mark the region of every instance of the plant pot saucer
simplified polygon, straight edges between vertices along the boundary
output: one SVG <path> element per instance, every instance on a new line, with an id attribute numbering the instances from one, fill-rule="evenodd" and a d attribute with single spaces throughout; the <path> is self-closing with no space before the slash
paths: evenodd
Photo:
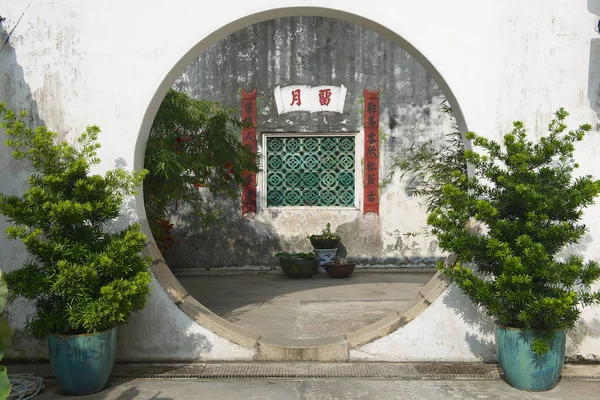
<path id="1" fill-rule="evenodd" d="M 346 278 L 350 276 L 354 272 L 355 268 L 355 263 L 341 262 L 329 262 L 324 264 L 324 268 L 328 275 L 333 278 Z"/>

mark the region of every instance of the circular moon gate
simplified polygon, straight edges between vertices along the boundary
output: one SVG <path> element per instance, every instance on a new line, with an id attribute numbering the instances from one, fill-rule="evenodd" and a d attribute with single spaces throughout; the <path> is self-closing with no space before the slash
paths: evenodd
<path id="1" fill-rule="evenodd" d="M 280 343 L 266 341 L 261 338 L 259 333 L 246 331 L 216 315 L 191 297 L 170 271 L 153 239 L 147 245 L 146 253 L 154 259 L 152 270 L 155 277 L 165 292 L 186 315 L 203 327 L 232 342 L 245 347 L 257 349 L 256 359 L 262 360 L 333 361 L 345 361 L 349 359 L 349 350 L 356 348 L 388 334 L 408 323 L 424 310 L 447 288 L 448 282 L 437 273 L 411 302 L 408 308 L 401 313 L 395 312 L 377 322 L 345 335 L 321 339 L 291 340 Z M 422 53 L 395 32 L 376 22 L 357 15 L 338 10 L 315 7 L 291 7 L 266 10 L 234 21 L 220 28 L 201 40 L 177 61 L 156 90 L 148 106 L 142 121 L 136 144 L 134 166 L 137 170 L 143 168 L 146 143 L 155 116 L 163 98 L 175 80 L 196 57 L 214 43 L 224 37 L 250 25 L 276 18 L 300 16 L 316 16 L 333 18 L 361 25 L 378 33 L 392 41 L 415 58 L 436 82 L 452 106 L 458 125 L 462 132 L 467 132 L 467 126 L 458 101 L 441 75 Z M 150 239 L 152 236 L 146 218 L 143 195 L 138 194 L 136 198 L 136 211 L 143 229 Z M 337 183 L 344 185 L 348 176 L 331 177 L 330 184 Z M 268 163 L 294 162 L 294 160 L 274 159 Z M 269 178 L 277 181 L 286 179 L 282 176 L 273 176 Z M 451 255 L 446 262 L 454 264 L 455 258 Z"/>

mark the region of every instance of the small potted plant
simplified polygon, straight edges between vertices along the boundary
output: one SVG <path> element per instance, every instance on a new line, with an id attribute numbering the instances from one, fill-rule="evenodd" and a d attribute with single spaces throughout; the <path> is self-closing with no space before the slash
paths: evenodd
<path id="1" fill-rule="evenodd" d="M 341 236 L 336 233 L 331 233 L 331 224 L 327 223 L 323 229 L 320 234 L 315 234 L 308 236 L 309 239 L 314 249 L 336 249 L 339 245 L 341 240 Z"/>
<path id="2" fill-rule="evenodd" d="M 145 171 L 127 172 L 122 169 L 111 170 L 102 175 L 92 175 L 89 169 L 100 162 L 96 155 L 99 127 L 89 127 L 78 138 L 75 145 L 59 140 L 58 134 L 42 126 L 30 130 L 25 122 L 25 113 L 17 114 L 0 103 L 0 127 L 5 129 L 8 136 L 7 145 L 12 148 L 13 158 L 28 161 L 34 172 L 28 179 L 29 187 L 22 196 L 0 194 L 0 213 L 8 217 L 12 224 L 6 231 L 9 238 L 21 240 L 31 257 L 21 268 L 8 272 L 5 277 L 9 288 L 15 295 L 33 302 L 37 314 L 27 321 L 26 330 L 38 339 L 47 339 L 51 366 L 61 389 L 67 394 L 82 395 L 97 392 L 104 389 L 116 357 L 116 326 L 127 322 L 133 312 L 144 308 L 150 289 L 151 276 L 148 269 L 150 260 L 140 254 L 147 240 L 137 224 L 132 224 L 119 231 L 110 229 L 108 225 L 119 216 L 124 198 L 133 194 L 143 179 Z"/>
<path id="3" fill-rule="evenodd" d="M 474 175 L 469 178 L 464 172 L 456 171 L 456 181 L 443 186 L 435 208 L 428 217 L 428 222 L 442 249 L 458 254 L 458 262 L 452 266 L 438 265 L 476 305 L 483 307 L 496 322 L 496 343 L 499 361 L 509 384 L 523 390 L 540 391 L 552 389 L 558 381 L 565 355 L 565 331 L 575 328 L 583 306 L 600 303 L 600 291 L 593 292 L 590 287 L 600 276 L 600 268 L 597 262 L 584 260 L 581 256 L 562 251 L 569 245 L 576 244 L 586 234 L 586 227 L 580 223 L 584 208 L 593 204 L 600 191 L 600 181 L 588 176 L 573 177 L 573 172 L 578 166 L 573 157 L 575 143 L 581 141 L 592 126 L 584 124 L 574 131 L 566 132 L 564 121 L 568 113 L 561 108 L 549 126 L 550 133 L 536 144 L 528 140 L 523 123 L 516 121 L 512 132 L 504 136 L 503 145 L 470 132 L 466 137 L 473 141 L 474 148 L 483 148 L 484 152 L 464 150 L 464 159 L 473 167 Z M 474 223 L 482 226 L 479 233 L 471 229 Z M 476 270 L 471 269 L 468 263 L 472 263 Z"/>
<path id="4" fill-rule="evenodd" d="M 323 265 L 326 272 L 330 277 L 335 278 L 346 278 L 350 276 L 354 272 L 355 268 L 355 263 L 348 262 L 345 260 L 336 260 L 327 262 Z"/>
<path id="5" fill-rule="evenodd" d="M 317 270 L 320 264 L 314 254 L 310 253 L 295 253 L 281 252 L 274 255 L 275 257 L 279 258 L 280 265 L 283 272 L 290 278 L 311 278 Z"/>
<path id="6" fill-rule="evenodd" d="M 324 264 L 335 260 L 336 253 L 342 237 L 336 233 L 332 233 L 330 223 L 327 223 L 321 233 L 308 236 L 315 254 L 319 260 L 320 269 L 324 272 Z"/>

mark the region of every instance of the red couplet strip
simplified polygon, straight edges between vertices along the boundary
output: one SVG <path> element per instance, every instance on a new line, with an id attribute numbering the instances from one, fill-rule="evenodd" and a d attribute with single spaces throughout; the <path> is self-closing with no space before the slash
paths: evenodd
<path id="1" fill-rule="evenodd" d="M 379 101 L 379 90 L 373 91 L 368 91 L 365 87 L 364 92 L 364 172 L 363 180 L 364 188 L 363 203 L 364 201 L 363 213 L 372 212 L 379 215 L 379 154 L 380 150 L 379 143 L 379 118 L 380 114 Z"/>

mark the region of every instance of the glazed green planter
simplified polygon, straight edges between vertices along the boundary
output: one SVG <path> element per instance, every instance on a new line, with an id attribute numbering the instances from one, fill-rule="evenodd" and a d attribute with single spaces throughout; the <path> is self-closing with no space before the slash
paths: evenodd
<path id="1" fill-rule="evenodd" d="M 290 278 L 297 279 L 307 278 L 311 278 L 317 271 L 319 266 L 319 262 L 317 258 L 313 257 L 314 258 L 279 258 L 281 268 L 284 273 Z"/>
<path id="2" fill-rule="evenodd" d="M 534 338 L 532 331 L 524 331 L 520 329 L 496 326 L 496 342 L 499 361 L 507 381 L 510 385 L 518 389 L 530 391 L 546 391 L 552 389 L 558 382 L 562 369 L 565 353 L 566 336 L 564 331 L 557 332 L 552 342 L 548 353 L 542 356 L 535 354 L 531 349 L 531 345 Z"/>
<path id="3" fill-rule="evenodd" d="M 51 367 L 58 383 L 64 393 L 70 395 L 85 395 L 100 391 L 105 387 L 115 361 L 116 351 L 116 327 L 108 330 L 93 334 L 71 335 L 62 335 L 48 334 L 48 342 Z"/>

